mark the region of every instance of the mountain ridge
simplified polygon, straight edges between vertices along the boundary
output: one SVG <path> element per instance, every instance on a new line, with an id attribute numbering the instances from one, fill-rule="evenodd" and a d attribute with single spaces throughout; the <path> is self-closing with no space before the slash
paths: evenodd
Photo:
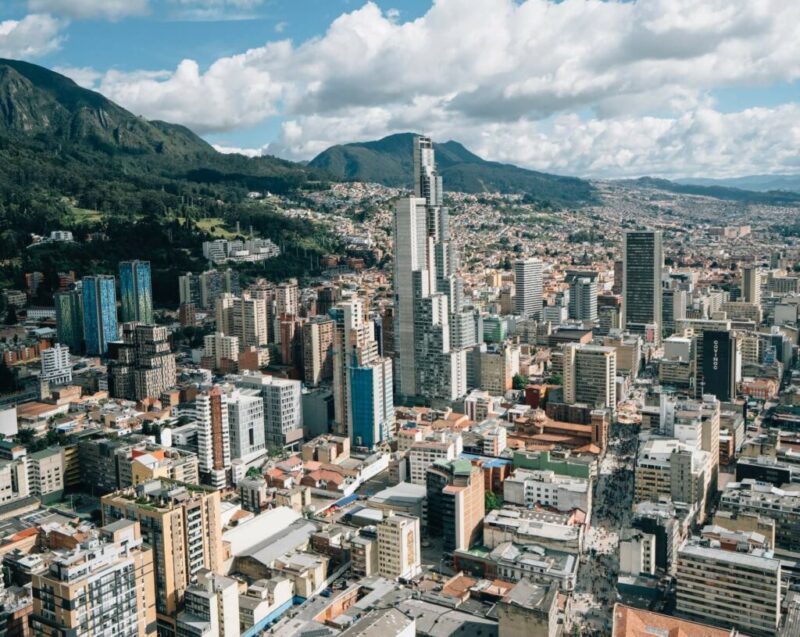
<path id="1" fill-rule="evenodd" d="M 444 181 L 445 190 L 473 193 L 488 192 L 502 192 L 526 195 L 531 199 L 560 206 L 574 206 L 595 202 L 595 189 L 588 181 L 574 177 L 567 177 L 525 169 L 514 165 L 484 160 L 454 139 L 442 143 L 434 142 L 437 168 Z M 390 135 L 380 139 L 332 146 L 309 161 L 308 166 L 325 170 L 338 179 L 345 180 L 373 182 L 395 187 L 410 187 L 413 183 L 413 138 L 418 134 L 407 132 Z"/>

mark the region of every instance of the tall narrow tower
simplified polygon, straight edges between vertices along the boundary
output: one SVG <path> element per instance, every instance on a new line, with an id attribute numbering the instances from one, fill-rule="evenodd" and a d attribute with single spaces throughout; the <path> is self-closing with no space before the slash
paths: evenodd
<path id="1" fill-rule="evenodd" d="M 436 171 L 432 141 L 426 137 L 416 137 L 414 141 L 414 196 L 402 199 L 397 204 L 394 223 L 394 273 L 396 377 L 397 393 L 406 398 L 422 399 L 428 402 L 451 402 L 466 393 L 466 348 L 464 330 L 450 330 L 451 321 L 459 319 L 463 304 L 463 283 L 457 274 L 458 258 L 456 248 L 450 243 L 449 212 L 443 205 L 442 180 Z"/>
<path id="2" fill-rule="evenodd" d="M 661 284 L 663 265 L 662 233 L 658 231 L 627 231 L 624 236 L 623 255 L 623 326 L 632 332 L 643 333 L 647 324 L 655 324 L 655 338 L 659 342 L 662 325 L 662 297 Z"/>

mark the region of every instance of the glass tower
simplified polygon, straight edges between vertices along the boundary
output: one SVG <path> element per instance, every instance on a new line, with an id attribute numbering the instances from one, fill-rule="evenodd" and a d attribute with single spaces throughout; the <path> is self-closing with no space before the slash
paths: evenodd
<path id="1" fill-rule="evenodd" d="M 116 311 L 116 301 L 115 278 L 109 275 L 84 276 L 82 291 L 84 334 L 87 354 L 104 355 L 108 349 L 108 342 L 118 340 L 118 327 Z"/>
<path id="2" fill-rule="evenodd" d="M 121 322 L 137 322 L 147 324 L 153 324 L 152 292 L 150 262 L 134 260 L 119 263 L 120 280 Z"/>
<path id="3" fill-rule="evenodd" d="M 57 337 L 60 344 L 68 346 L 71 352 L 77 354 L 82 351 L 83 337 L 83 314 L 81 292 L 76 290 L 55 293 L 54 298 L 56 315 Z"/>

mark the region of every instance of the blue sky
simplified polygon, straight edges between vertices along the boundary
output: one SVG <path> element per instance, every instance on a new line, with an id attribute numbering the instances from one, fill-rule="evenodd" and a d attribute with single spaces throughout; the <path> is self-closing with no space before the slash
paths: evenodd
<path id="1" fill-rule="evenodd" d="M 66 73 L 85 86 L 98 90 L 137 114 L 185 124 L 225 151 L 272 154 L 306 160 L 332 143 L 370 139 L 401 130 L 420 130 L 440 138 L 457 139 L 485 157 L 554 172 L 592 176 L 734 176 L 751 173 L 797 173 L 800 167 L 795 151 L 800 145 L 800 2 L 735 0 L 643 0 L 628 2 L 609 0 L 372 0 L 5 0 L 0 7 L 0 55 L 23 58 Z"/>

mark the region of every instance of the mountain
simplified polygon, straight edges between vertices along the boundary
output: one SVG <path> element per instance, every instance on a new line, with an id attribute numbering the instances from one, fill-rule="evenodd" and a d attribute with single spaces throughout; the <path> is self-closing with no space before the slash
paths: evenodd
<path id="1" fill-rule="evenodd" d="M 699 185 L 682 183 L 659 178 L 646 177 L 636 179 L 618 180 L 612 183 L 623 187 L 628 186 L 658 190 L 679 194 L 710 197 L 722 200 L 739 202 L 745 204 L 780 205 L 800 205 L 800 192 L 794 192 L 779 190 L 772 190 L 764 192 L 714 185 Z"/>
<path id="2" fill-rule="evenodd" d="M 596 191 L 588 181 L 572 177 L 564 177 L 525 169 L 512 165 L 484 160 L 455 141 L 434 144 L 437 167 L 447 190 L 473 193 L 488 192 L 518 193 L 528 195 L 531 199 L 560 206 L 575 206 L 594 201 Z M 414 133 L 399 133 L 379 140 L 333 146 L 322 152 L 309 162 L 308 166 L 325 170 L 338 179 L 381 183 L 392 187 L 411 187 L 413 183 L 413 157 L 412 153 Z"/>
<path id="3" fill-rule="evenodd" d="M 747 190 L 763 192 L 772 191 L 787 191 L 800 192 L 800 174 L 794 175 L 778 175 L 753 175 L 722 179 L 700 178 L 690 178 L 674 180 L 678 183 L 690 185 L 732 187 Z"/>
<path id="4" fill-rule="evenodd" d="M 0 184 L 13 182 L 28 165 L 33 168 L 27 176 L 36 179 L 38 173 L 55 179 L 55 187 L 87 173 L 90 178 L 116 180 L 121 176 L 134 177 L 145 175 L 193 182 L 234 184 L 248 189 L 284 190 L 320 177 L 319 172 L 310 170 L 298 164 L 272 157 L 247 158 L 242 156 L 221 154 L 186 127 L 138 117 L 96 92 L 80 87 L 71 79 L 40 66 L 16 60 L 0 59 L 0 159 L 11 159 L 15 164 L 0 163 Z"/>

